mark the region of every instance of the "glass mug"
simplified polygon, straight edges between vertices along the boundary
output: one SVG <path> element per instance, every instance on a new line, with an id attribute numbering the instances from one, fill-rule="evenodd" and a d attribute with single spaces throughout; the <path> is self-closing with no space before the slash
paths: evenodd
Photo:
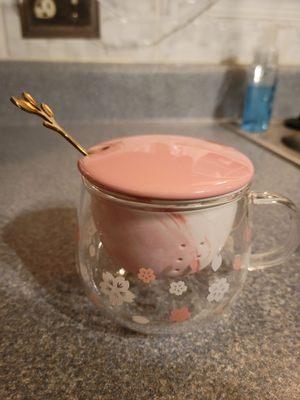
<path id="1" fill-rule="evenodd" d="M 238 295 L 242 288 L 248 271 L 260 269 L 282 263 L 295 251 L 299 242 L 299 221 L 295 205 L 287 198 L 268 192 L 258 193 L 250 191 L 249 184 L 240 189 L 225 195 L 188 201 L 144 200 L 111 192 L 94 185 L 83 176 L 83 187 L 79 215 L 79 234 L 78 267 L 88 295 L 93 302 L 102 309 L 105 314 L 123 326 L 147 334 L 168 334 L 189 331 L 196 325 L 215 316 L 222 314 Z M 290 229 L 286 244 L 266 252 L 258 254 L 251 254 L 252 232 L 249 210 L 252 204 L 279 204 L 286 208 L 290 216 Z"/>

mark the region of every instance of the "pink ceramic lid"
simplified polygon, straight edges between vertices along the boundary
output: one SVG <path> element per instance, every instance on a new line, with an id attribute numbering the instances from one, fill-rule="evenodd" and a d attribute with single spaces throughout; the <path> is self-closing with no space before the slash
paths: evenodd
<path id="1" fill-rule="evenodd" d="M 91 183 L 115 192 L 143 198 L 176 200 L 204 198 L 225 194 L 236 190 L 246 185 L 252 178 L 254 171 L 252 162 L 244 155 L 235 149 L 213 142 L 191 137 L 163 135 L 146 135 L 120 138 L 99 144 L 89 150 L 89 155 L 79 160 L 79 170 Z"/>

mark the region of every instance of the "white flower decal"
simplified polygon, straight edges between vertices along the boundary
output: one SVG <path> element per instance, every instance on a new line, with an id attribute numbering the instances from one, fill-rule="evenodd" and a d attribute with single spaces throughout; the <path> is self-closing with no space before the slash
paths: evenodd
<path id="1" fill-rule="evenodd" d="M 228 293 L 229 287 L 229 283 L 228 283 L 226 278 L 219 278 L 221 279 L 217 279 L 209 288 L 209 295 L 207 296 L 207 300 L 210 302 L 214 301 L 218 302 L 223 299 L 224 296 L 227 291 Z"/>
<path id="2" fill-rule="evenodd" d="M 90 236 L 94 236 L 97 231 L 93 221 L 91 221 L 90 224 L 87 229 L 87 234 Z"/>
<path id="3" fill-rule="evenodd" d="M 96 233 L 92 238 L 92 239 L 88 247 L 89 256 L 92 258 L 94 258 L 96 255 L 97 253 L 98 241 Z"/>
<path id="4" fill-rule="evenodd" d="M 149 319 L 143 316 L 137 315 L 136 315 L 132 316 L 132 318 L 133 322 L 137 322 L 136 323 L 144 325 L 149 323 L 150 322 Z"/>
<path id="5" fill-rule="evenodd" d="M 102 275 L 103 280 L 100 284 L 101 291 L 109 297 L 109 301 L 112 306 L 117 306 L 121 305 L 125 302 L 130 303 L 132 302 L 135 296 L 129 289 L 129 282 L 122 276 L 114 277 L 110 272 L 104 272 Z"/>
<path id="6" fill-rule="evenodd" d="M 85 282 L 90 282 L 90 277 L 88 269 L 88 266 L 84 265 L 85 264 L 80 264 L 80 272 L 82 277 Z"/>
<path id="7" fill-rule="evenodd" d="M 92 242 L 89 246 L 89 253 L 90 257 L 94 257 L 96 254 L 96 248 L 94 244 Z"/>
<path id="8" fill-rule="evenodd" d="M 215 256 L 212 261 L 212 268 L 215 273 L 220 267 L 222 263 L 222 257 L 219 253 L 219 255 Z"/>
<path id="9" fill-rule="evenodd" d="M 185 283 L 182 281 L 179 281 L 175 282 L 171 282 L 169 290 L 170 293 L 175 295 L 178 296 L 182 295 L 183 293 L 187 291 L 187 287 Z"/>

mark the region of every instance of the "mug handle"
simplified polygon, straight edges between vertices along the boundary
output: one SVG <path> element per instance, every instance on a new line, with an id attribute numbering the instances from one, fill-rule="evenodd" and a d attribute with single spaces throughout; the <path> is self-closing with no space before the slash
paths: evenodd
<path id="1" fill-rule="evenodd" d="M 281 205 L 286 207 L 289 213 L 290 227 L 287 239 L 285 243 L 270 250 L 269 251 L 250 255 L 250 260 L 248 268 L 249 271 L 258 270 L 274 266 L 280 264 L 289 258 L 296 250 L 300 242 L 300 220 L 298 211 L 294 203 L 286 197 L 268 192 L 250 192 L 249 196 L 250 204 L 258 205 L 263 204 Z"/>

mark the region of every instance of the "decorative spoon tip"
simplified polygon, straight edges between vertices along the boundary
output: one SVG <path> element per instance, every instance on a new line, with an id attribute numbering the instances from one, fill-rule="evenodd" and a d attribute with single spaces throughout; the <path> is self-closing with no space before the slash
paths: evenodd
<path id="1" fill-rule="evenodd" d="M 23 92 L 22 95 L 24 97 L 19 99 L 13 96 L 9 99 L 13 104 L 24 111 L 40 116 L 44 120 L 43 125 L 46 127 L 55 131 L 61 135 L 79 151 L 84 155 L 88 155 L 88 153 L 84 147 L 83 147 L 70 135 L 57 123 L 54 116 L 54 112 L 52 110 L 47 104 L 43 103 L 39 105 L 37 101 L 27 92 Z"/>
<path id="2" fill-rule="evenodd" d="M 20 106 L 18 102 L 18 99 L 16 97 L 12 96 L 11 95 L 10 100 L 13 104 L 19 108 L 20 108 Z"/>

